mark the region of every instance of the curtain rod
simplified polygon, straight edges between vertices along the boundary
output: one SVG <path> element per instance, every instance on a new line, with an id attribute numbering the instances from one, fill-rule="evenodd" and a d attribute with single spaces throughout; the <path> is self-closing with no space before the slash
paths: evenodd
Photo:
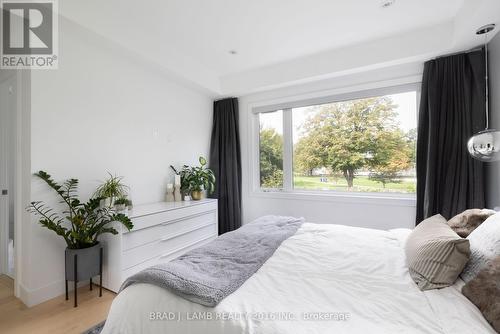
<path id="1" fill-rule="evenodd" d="M 452 53 L 439 56 L 431 59 L 434 60 L 447 57 L 453 56 L 461 54 L 466 54 L 478 51 L 480 51 L 485 48 L 483 47 L 476 47 L 476 48 L 464 51 L 461 51 Z"/>

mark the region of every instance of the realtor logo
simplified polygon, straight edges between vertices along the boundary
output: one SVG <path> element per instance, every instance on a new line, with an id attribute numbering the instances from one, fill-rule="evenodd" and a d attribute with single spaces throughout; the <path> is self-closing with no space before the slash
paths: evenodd
<path id="1" fill-rule="evenodd" d="M 57 8 L 55 0 L 35 1 L 30 1 L 0 0 L 1 14 L 1 55 L 0 68 L 9 69 L 56 69 L 58 64 L 57 49 L 57 21 L 58 19 Z"/>

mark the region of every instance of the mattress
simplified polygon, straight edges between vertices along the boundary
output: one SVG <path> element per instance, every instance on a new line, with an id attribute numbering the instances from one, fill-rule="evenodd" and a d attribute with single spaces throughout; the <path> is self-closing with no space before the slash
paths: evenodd
<path id="1" fill-rule="evenodd" d="M 236 291 L 212 308 L 193 303 L 179 297 L 167 290 L 149 284 L 139 284 L 128 287 L 114 299 L 103 333 L 135 334 L 140 333 L 191 333 L 195 334 L 236 333 L 445 333 L 447 334 L 495 333 L 475 306 L 460 293 L 462 283 L 460 279 L 454 286 L 438 290 L 420 291 L 410 277 L 405 263 L 404 242 L 410 230 L 402 229 L 386 231 L 337 225 L 304 223 L 294 235 L 283 242 L 270 259 Z"/>

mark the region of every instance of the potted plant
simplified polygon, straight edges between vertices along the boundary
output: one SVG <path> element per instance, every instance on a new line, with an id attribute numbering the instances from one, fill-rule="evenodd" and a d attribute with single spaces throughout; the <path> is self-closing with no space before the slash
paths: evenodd
<path id="1" fill-rule="evenodd" d="M 123 177 L 114 175 L 108 172 L 109 177 L 97 188 L 93 196 L 97 198 L 101 198 L 103 201 L 103 206 L 111 207 L 115 204 L 115 200 L 119 198 L 126 198 L 129 187 L 121 182 Z"/>
<path id="2" fill-rule="evenodd" d="M 117 234 L 117 230 L 109 225 L 113 222 L 119 222 L 129 230 L 133 228 L 131 220 L 125 215 L 117 212 L 109 206 L 104 207 L 100 206 L 101 197 L 94 197 L 85 202 L 81 202 L 77 195 L 78 179 L 69 179 L 60 184 L 54 181 L 50 175 L 42 170 L 33 174 L 42 180 L 60 196 L 61 202 L 67 207 L 62 215 L 40 201 L 31 202 L 26 210 L 40 217 L 39 223 L 63 238 L 67 246 L 65 253 L 66 275 L 66 297 L 67 295 L 67 280 L 75 281 L 75 287 L 77 282 L 100 274 L 100 265 L 102 264 L 101 249 L 98 238 L 101 235 L 106 233 Z M 78 261 L 75 266 L 76 257 Z"/>
<path id="3" fill-rule="evenodd" d="M 179 175 L 181 179 L 181 186 L 180 190 L 182 194 L 183 198 L 185 198 L 190 195 L 190 186 L 189 182 L 188 175 L 190 172 L 190 167 L 187 165 L 183 165 L 181 169 L 177 170 L 174 166 L 170 165 L 170 167 L 176 175 Z"/>
<path id="4" fill-rule="evenodd" d="M 185 180 L 186 185 L 191 193 L 192 200 L 200 200 L 202 197 L 202 193 L 204 189 L 209 194 L 213 193 L 215 189 L 215 176 L 212 170 L 206 167 L 207 162 L 204 157 L 199 157 L 200 166 L 193 167 L 189 167 L 184 174 L 183 177 Z"/>
<path id="5" fill-rule="evenodd" d="M 115 210 L 119 212 L 124 211 L 128 207 L 130 202 L 127 198 L 123 197 L 121 197 L 114 201 L 114 206 Z"/>

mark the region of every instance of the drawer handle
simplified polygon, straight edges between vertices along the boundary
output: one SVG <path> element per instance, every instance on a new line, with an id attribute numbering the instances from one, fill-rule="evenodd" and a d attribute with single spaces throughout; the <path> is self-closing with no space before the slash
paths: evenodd
<path id="1" fill-rule="evenodd" d="M 209 239 L 214 238 L 214 235 L 206 237 L 205 237 L 198 240 L 189 245 L 180 247 L 169 252 L 161 255 L 160 254 L 159 259 L 167 257 L 175 253 L 183 250 L 204 241 Z"/>
<path id="2" fill-rule="evenodd" d="M 175 223 L 181 221 L 197 217 L 213 213 L 216 211 L 214 210 L 210 210 L 212 211 L 207 211 L 190 215 L 189 216 L 185 216 L 181 218 L 174 219 L 166 222 L 160 223 L 162 224 L 159 224 L 163 226 Z"/>
<path id="3" fill-rule="evenodd" d="M 198 226 L 192 229 L 184 231 L 182 231 L 173 235 L 167 236 L 160 239 L 159 242 L 162 242 L 167 241 L 174 238 L 187 234 L 206 227 L 214 225 L 214 222 L 210 222 L 200 226 Z"/>

